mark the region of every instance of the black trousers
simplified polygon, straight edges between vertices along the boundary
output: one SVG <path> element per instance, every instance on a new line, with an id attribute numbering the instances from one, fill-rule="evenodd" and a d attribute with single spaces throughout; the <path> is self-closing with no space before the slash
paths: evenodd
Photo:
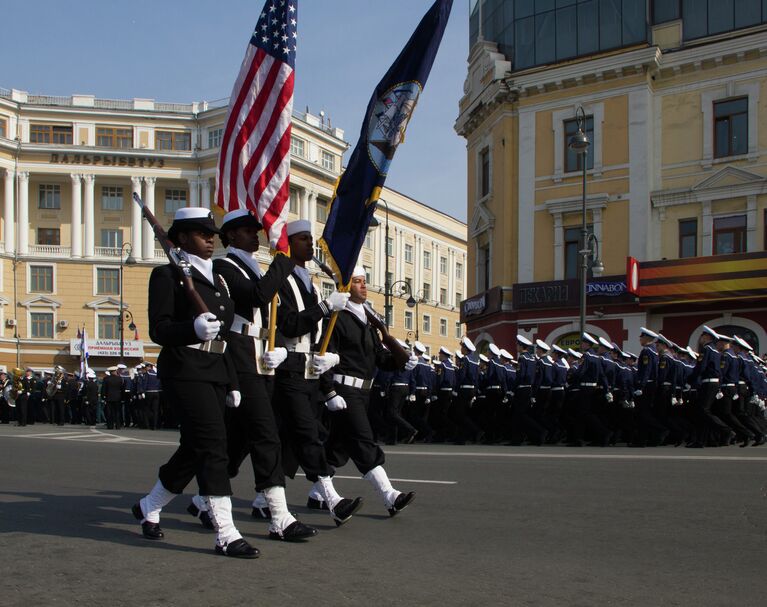
<path id="1" fill-rule="evenodd" d="M 740 440 L 749 439 L 754 439 L 753 433 L 741 423 L 734 413 L 734 405 L 740 398 L 733 401 L 733 397 L 738 395 L 737 386 L 722 386 L 721 389 L 724 395 L 722 399 L 714 402 L 712 409 L 713 413 L 735 432 Z"/>
<path id="2" fill-rule="evenodd" d="M 369 421 L 367 410 L 369 402 L 369 391 L 336 384 L 336 392 L 346 400 L 347 408 L 343 410 L 329 413 L 329 436 L 326 447 L 327 461 L 335 468 L 343 467 L 350 459 L 354 464 L 362 475 L 376 467 L 385 463 L 385 457 L 381 448 L 375 443 Z"/>
<path id="3" fill-rule="evenodd" d="M 518 387 L 515 392 L 511 414 L 511 439 L 512 443 L 521 443 L 526 436 L 531 443 L 542 443 L 546 437 L 546 430 L 532 417 L 531 402 L 531 387 Z"/>
<path id="4" fill-rule="evenodd" d="M 252 462 L 256 491 L 262 491 L 270 487 L 286 485 L 282 466 L 281 445 L 277 423 L 271 403 L 274 390 L 274 376 L 263 376 L 255 374 L 238 374 L 242 399 L 240 407 L 227 410 L 227 433 L 230 477 L 236 476 L 240 465 L 249 453 Z"/>
<path id="5" fill-rule="evenodd" d="M 27 426 L 28 406 L 29 397 L 24 394 L 20 394 L 16 400 L 16 415 L 17 421 L 19 426 Z"/>
<path id="6" fill-rule="evenodd" d="M 712 412 L 713 405 L 720 387 L 719 383 L 709 382 L 702 382 L 697 394 L 697 401 L 693 409 L 694 421 L 696 426 L 697 438 L 697 442 L 702 443 L 709 439 L 720 443 L 724 437 L 724 432 L 729 433 L 729 427 L 716 416 Z"/>
<path id="7" fill-rule="evenodd" d="M 106 412 L 105 412 L 107 423 L 107 427 L 110 429 L 114 428 L 119 429 L 123 426 L 122 417 L 122 401 L 106 401 Z"/>
<path id="8" fill-rule="evenodd" d="M 390 437 L 389 443 L 396 444 L 398 438 L 410 437 L 416 429 L 403 417 L 402 412 L 409 395 L 409 386 L 390 386 L 389 396 L 386 407 L 384 417 L 389 425 Z"/>
<path id="9" fill-rule="evenodd" d="M 66 420 L 66 401 L 63 393 L 57 392 L 51 400 L 52 404 L 52 415 L 53 413 L 52 421 L 60 425 L 64 424 Z"/>
<path id="10" fill-rule="evenodd" d="M 226 389 L 224 385 L 205 382 L 166 381 L 162 383 L 172 403 L 180 423 L 180 445 L 168 462 L 159 468 L 159 479 L 167 490 L 177 494 L 182 493 L 191 480 L 196 477 L 201 495 L 212 496 L 227 496 L 232 494 L 227 468 L 228 461 L 225 416 L 225 405 Z"/>
<path id="11" fill-rule="evenodd" d="M 475 389 L 459 387 L 457 391 L 458 396 L 453 399 L 450 416 L 456 427 L 456 442 L 463 443 L 468 439 L 472 439 L 476 437 L 480 431 L 479 427 L 475 424 L 470 415 L 472 404 L 472 400 L 475 395 Z"/>
<path id="12" fill-rule="evenodd" d="M 285 474 L 293 479 L 299 466 L 303 469 L 308 480 L 316 482 L 319 476 L 332 476 L 332 470 L 327 461 L 324 446 L 326 431 L 319 418 L 317 405 L 319 396 L 319 388 L 318 381 L 305 379 L 302 372 L 276 372 L 273 405 L 283 440 L 283 466 Z"/>
<path id="13" fill-rule="evenodd" d="M 653 408 L 657 387 L 655 383 L 647 383 L 642 389 L 642 395 L 635 398 L 635 416 L 637 432 L 633 444 L 646 445 L 649 439 L 658 443 L 668 432 L 667 428 L 654 415 Z"/>
<path id="14" fill-rule="evenodd" d="M 452 391 L 449 387 L 448 389 L 440 389 L 437 394 L 437 403 L 432 402 L 429 412 L 429 424 L 436 433 L 435 440 L 444 440 L 448 430 L 448 416 L 452 400 Z"/>
<path id="15" fill-rule="evenodd" d="M 147 427 L 154 430 L 158 427 L 159 419 L 159 414 L 160 394 L 157 392 L 147 392 L 145 395 L 145 408 L 147 424 Z"/>

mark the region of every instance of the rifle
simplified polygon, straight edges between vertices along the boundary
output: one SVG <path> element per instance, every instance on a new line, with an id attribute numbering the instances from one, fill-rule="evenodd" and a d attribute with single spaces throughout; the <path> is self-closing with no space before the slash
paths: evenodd
<path id="1" fill-rule="evenodd" d="M 155 236 L 169 259 L 171 266 L 175 267 L 179 272 L 184 290 L 191 302 L 195 313 L 195 317 L 205 313 L 209 313 L 208 307 L 194 287 L 191 264 L 183 254 L 182 250 L 174 245 L 152 212 L 145 204 L 138 194 L 134 191 L 133 199 L 140 206 L 143 218 L 148 222 L 153 231 Z M 221 341 L 221 336 L 217 336 L 215 341 Z"/>
<path id="2" fill-rule="evenodd" d="M 409 353 L 403 348 L 399 344 L 396 339 L 389 334 L 384 321 L 375 311 L 370 303 L 366 301 L 363 308 L 368 319 L 372 326 L 378 330 L 381 334 L 381 341 L 391 353 L 398 367 L 404 367 L 409 358 Z M 317 258 L 314 256 L 313 261 L 319 266 L 322 271 L 335 281 L 335 276 L 331 269 Z M 330 332 L 334 329 L 332 324 L 328 326 L 325 338 L 323 342 L 324 347 L 321 351 L 322 354 L 326 350 Z"/>

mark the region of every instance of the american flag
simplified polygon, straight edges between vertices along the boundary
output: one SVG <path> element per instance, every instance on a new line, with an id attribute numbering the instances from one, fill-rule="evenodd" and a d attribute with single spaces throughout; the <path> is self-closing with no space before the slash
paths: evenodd
<path id="1" fill-rule="evenodd" d="M 287 250 L 287 238 L 285 228 L 288 212 L 290 151 L 295 59 L 297 42 L 297 0 L 267 0 L 251 38 L 230 98 L 229 108 L 221 144 L 216 183 L 216 203 L 226 211 L 244 208 L 252 209 L 263 225 L 272 246 L 279 250 Z"/>
<path id="2" fill-rule="evenodd" d="M 80 339 L 80 375 L 81 379 L 85 378 L 89 368 L 88 361 L 89 357 L 87 333 L 84 325 L 82 331 L 78 330 L 78 336 Z"/>

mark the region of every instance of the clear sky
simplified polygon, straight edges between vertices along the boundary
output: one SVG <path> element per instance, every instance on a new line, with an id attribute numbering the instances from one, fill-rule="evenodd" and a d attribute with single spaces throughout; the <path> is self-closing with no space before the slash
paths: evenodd
<path id="1" fill-rule="evenodd" d="M 0 47 L 4 59 L 0 86 L 34 93 L 67 96 L 78 93 L 118 99 L 149 98 L 170 103 L 220 99 L 229 95 L 250 35 L 263 5 L 263 0 L 26 0 L 4 3 Z M 356 144 L 364 112 L 373 89 L 401 49 L 433 0 L 299 0 L 299 43 L 297 55 L 295 109 L 326 112 L 333 125 L 344 129 L 350 146 Z M 408 128 L 405 145 L 400 146 L 386 181 L 388 186 L 458 218 L 466 219 L 466 170 L 465 141 L 453 131 L 466 72 L 469 0 L 455 0 L 452 14 L 428 83 Z"/>

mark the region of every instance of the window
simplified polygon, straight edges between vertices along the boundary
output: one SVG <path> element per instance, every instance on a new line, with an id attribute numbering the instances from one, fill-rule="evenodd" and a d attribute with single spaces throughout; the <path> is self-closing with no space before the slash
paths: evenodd
<path id="1" fill-rule="evenodd" d="M 410 277 L 406 277 L 405 276 L 404 281 L 407 286 L 404 290 L 403 288 L 403 293 L 406 292 L 410 294 L 414 293 L 413 292 L 412 278 Z"/>
<path id="2" fill-rule="evenodd" d="M 577 133 L 578 129 L 577 119 L 564 120 L 564 136 L 565 172 L 582 171 L 581 159 L 583 155 L 578 153 L 570 148 L 568 144 L 571 136 Z M 594 135 L 593 116 L 587 116 L 585 123 L 585 133 L 591 143 L 586 153 L 586 167 L 588 170 L 593 169 L 594 163 Z"/>
<path id="3" fill-rule="evenodd" d="M 653 0 L 652 5 L 652 16 L 654 25 L 678 19 L 681 17 L 681 11 L 680 0 Z"/>
<path id="4" fill-rule="evenodd" d="M 564 238 L 565 272 L 565 279 L 577 279 L 580 275 L 580 265 L 581 261 L 580 257 L 582 228 L 580 227 L 565 228 Z M 593 226 L 589 225 L 587 229 L 589 233 L 593 233 Z"/>
<path id="5" fill-rule="evenodd" d="M 490 250 L 490 245 L 488 244 L 478 248 L 478 264 L 477 287 L 478 291 L 481 292 L 489 289 L 490 279 L 490 265 L 491 261 Z"/>
<path id="6" fill-rule="evenodd" d="M 96 293 L 99 295 L 119 295 L 120 289 L 120 268 L 96 268 Z"/>
<path id="7" fill-rule="evenodd" d="M 60 246 L 60 228 L 37 228 L 37 245 L 51 245 Z"/>
<path id="8" fill-rule="evenodd" d="M 440 288 L 440 299 L 439 301 L 441 305 L 447 305 L 447 289 L 443 288 Z"/>
<path id="9" fill-rule="evenodd" d="M 720 158 L 748 153 L 748 97 L 736 99 L 714 102 L 714 157 Z"/>
<path id="10" fill-rule="evenodd" d="M 123 234 L 121 229 L 101 229 L 101 246 L 107 248 L 115 248 L 113 249 L 121 248 L 123 244 Z"/>
<path id="11" fill-rule="evenodd" d="M 440 274 L 445 275 L 447 274 L 447 257 L 441 256 L 440 255 L 440 259 L 439 266 Z"/>
<path id="12" fill-rule="evenodd" d="M 295 137 L 291 137 L 291 146 L 290 151 L 292 155 L 299 157 L 305 158 L 305 146 L 306 142 L 302 139 Z"/>
<path id="13" fill-rule="evenodd" d="M 427 251 L 424 251 L 423 256 L 423 268 L 429 270 L 427 269 L 431 269 L 431 252 Z"/>
<path id="14" fill-rule="evenodd" d="M 404 258 L 406 263 L 411 263 L 412 265 L 413 257 L 413 246 L 409 244 L 406 243 L 404 246 Z"/>
<path id="15" fill-rule="evenodd" d="M 32 338 L 45 339 L 53 339 L 53 326 L 54 314 L 50 312 L 43 313 L 39 312 L 32 312 L 30 315 L 30 333 Z"/>
<path id="16" fill-rule="evenodd" d="M 371 284 L 372 276 L 371 272 L 371 268 L 367 266 L 363 266 L 363 268 L 365 272 L 365 280 L 367 284 Z"/>
<path id="17" fill-rule="evenodd" d="M 291 189 L 289 199 L 289 212 L 295 214 L 299 214 L 299 194 L 297 190 Z"/>
<path id="18" fill-rule="evenodd" d="M 462 295 L 460 292 L 456 292 L 455 295 L 455 306 L 456 308 L 460 308 L 461 303 L 462 299 Z"/>
<path id="19" fill-rule="evenodd" d="M 408 310 L 404 311 L 404 328 L 407 332 L 413 330 L 413 312 Z"/>
<path id="20" fill-rule="evenodd" d="M 431 285 L 428 283 L 423 283 L 422 292 L 422 299 L 423 301 L 427 301 L 431 300 Z"/>
<path id="21" fill-rule="evenodd" d="M 479 190 L 480 198 L 483 198 L 489 195 L 490 191 L 490 152 L 489 147 L 485 147 L 480 151 L 479 158 Z"/>
<path id="22" fill-rule="evenodd" d="M 682 0 L 683 38 L 687 40 L 730 31 L 763 23 L 767 18 L 767 3 L 759 0 Z M 656 0 L 656 4 L 663 4 L 662 0 Z"/>
<path id="23" fill-rule="evenodd" d="M 323 168 L 329 171 L 335 171 L 335 155 L 325 150 L 321 150 L 321 164 Z"/>
<path id="24" fill-rule="evenodd" d="M 5 118 L 0 118 L 0 138 L 7 138 L 7 122 Z"/>
<path id="25" fill-rule="evenodd" d="M 325 281 L 323 281 L 321 285 L 322 291 L 322 295 L 323 299 L 327 298 L 335 291 L 335 287 L 333 283 Z"/>
<path id="26" fill-rule="evenodd" d="M 30 275 L 30 280 L 29 291 L 36 293 L 53 293 L 53 266 L 30 265 L 29 269 Z"/>
<path id="27" fill-rule="evenodd" d="M 160 150 L 191 151 L 191 133 L 186 131 L 155 131 L 155 149 Z"/>
<path id="28" fill-rule="evenodd" d="M 440 318 L 440 328 L 439 330 L 440 336 L 446 337 L 447 336 L 448 326 L 448 322 L 446 318 Z"/>
<path id="29" fill-rule="evenodd" d="M 321 223 L 326 223 L 327 219 L 328 212 L 328 208 L 327 201 L 318 198 L 316 205 L 316 209 L 317 221 Z"/>
<path id="30" fill-rule="evenodd" d="M 458 261 L 455 265 L 455 278 L 459 280 L 463 280 L 463 264 L 459 262 Z"/>
<path id="31" fill-rule="evenodd" d="M 323 250 L 319 244 L 315 242 L 314 247 L 314 257 L 316 257 L 320 262 L 325 263 L 325 255 Z"/>
<path id="32" fill-rule="evenodd" d="M 460 339 L 462 336 L 462 330 L 460 321 L 456 321 L 455 324 L 455 338 Z"/>
<path id="33" fill-rule="evenodd" d="M 423 318 L 422 331 L 425 333 L 430 333 L 431 331 L 431 319 L 430 315 L 423 314 Z"/>
<path id="34" fill-rule="evenodd" d="M 96 127 L 96 145 L 99 147 L 106 147 L 124 149 L 133 148 L 133 128 L 103 127 Z"/>
<path id="35" fill-rule="evenodd" d="M 61 209 L 61 187 L 57 184 L 40 184 L 39 189 L 39 200 L 38 209 Z"/>
<path id="36" fill-rule="evenodd" d="M 697 257 L 697 219 L 685 219 L 679 221 L 679 258 Z"/>
<path id="37" fill-rule="evenodd" d="M 72 144 L 73 138 L 71 125 L 62 125 L 30 124 L 30 143 Z"/>
<path id="38" fill-rule="evenodd" d="M 740 215 L 713 219 L 713 254 L 717 255 L 722 254 L 729 254 L 746 252 L 746 215 Z"/>
<path id="39" fill-rule="evenodd" d="M 98 314 L 98 339 L 108 339 L 115 340 L 120 339 L 120 315 L 108 314 Z"/>
<path id="40" fill-rule="evenodd" d="M 223 133 L 223 128 L 215 128 L 208 131 L 208 148 L 215 148 L 220 147 Z"/>
<path id="41" fill-rule="evenodd" d="M 122 187 L 104 186 L 102 189 L 102 210 L 119 211 L 123 209 L 123 191 Z"/>
<path id="42" fill-rule="evenodd" d="M 368 230 L 365 235 L 364 244 L 363 246 L 368 249 L 372 249 L 372 236 L 370 232 Z"/>
<path id="43" fill-rule="evenodd" d="M 386 255 L 389 256 L 393 256 L 393 238 L 389 237 L 387 237 L 386 242 Z"/>
<path id="44" fill-rule="evenodd" d="M 165 189 L 165 202 L 164 206 L 166 214 L 173 215 L 179 209 L 187 206 L 187 191 L 179 189 Z"/>

